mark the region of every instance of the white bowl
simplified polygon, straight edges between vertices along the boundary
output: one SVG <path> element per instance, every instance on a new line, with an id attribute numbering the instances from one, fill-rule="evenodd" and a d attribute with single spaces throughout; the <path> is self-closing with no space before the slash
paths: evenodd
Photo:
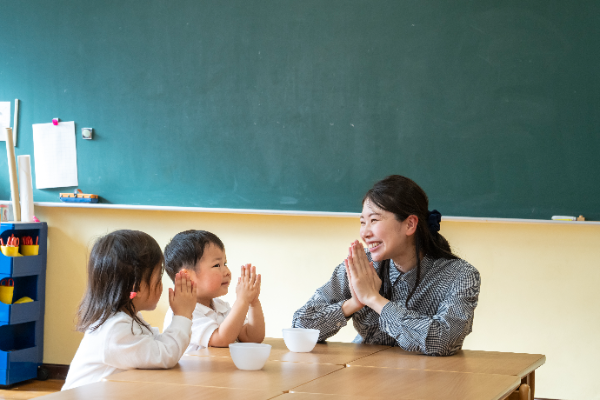
<path id="1" fill-rule="evenodd" d="M 230 354 L 234 363 L 239 370 L 258 370 L 262 369 L 270 354 L 271 349 L 271 345 L 255 343 L 231 343 L 229 346 Z"/>
<path id="2" fill-rule="evenodd" d="M 315 329 L 290 328 L 282 330 L 284 341 L 288 349 L 293 352 L 308 352 L 312 351 L 316 344 L 319 336 L 320 331 Z"/>

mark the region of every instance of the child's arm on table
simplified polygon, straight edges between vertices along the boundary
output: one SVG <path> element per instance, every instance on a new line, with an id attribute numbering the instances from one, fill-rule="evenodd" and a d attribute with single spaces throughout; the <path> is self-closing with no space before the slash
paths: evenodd
<path id="1" fill-rule="evenodd" d="M 250 304 L 248 316 L 248 323 L 243 325 L 243 326 L 238 337 L 241 342 L 249 342 L 260 343 L 264 340 L 265 334 L 265 322 L 262 307 L 259 298 L 260 292 L 261 278 L 260 274 L 256 275 L 256 267 L 247 264 L 247 268 L 251 268 L 252 274 L 256 276 L 256 285 L 257 287 L 256 296 Z"/>
<path id="2" fill-rule="evenodd" d="M 238 280 L 236 291 L 237 297 L 229 313 L 225 319 L 217 329 L 213 333 L 208 344 L 213 347 L 226 347 L 231 343 L 235 342 L 240 334 L 251 303 L 256 299 L 260 289 L 260 275 L 257 279 L 255 268 L 251 271 L 250 264 L 242 266 L 241 276 Z"/>

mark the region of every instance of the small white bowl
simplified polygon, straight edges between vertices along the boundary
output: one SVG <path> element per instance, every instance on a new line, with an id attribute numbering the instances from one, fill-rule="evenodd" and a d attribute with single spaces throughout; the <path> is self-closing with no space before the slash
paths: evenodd
<path id="1" fill-rule="evenodd" d="M 231 343 L 229 346 L 230 354 L 234 363 L 239 370 L 258 370 L 262 369 L 270 354 L 271 349 L 271 345 L 256 343 Z"/>
<path id="2" fill-rule="evenodd" d="M 320 331 L 315 329 L 290 328 L 282 330 L 284 341 L 288 349 L 293 352 L 308 352 L 312 351 L 316 344 L 320 333 Z"/>

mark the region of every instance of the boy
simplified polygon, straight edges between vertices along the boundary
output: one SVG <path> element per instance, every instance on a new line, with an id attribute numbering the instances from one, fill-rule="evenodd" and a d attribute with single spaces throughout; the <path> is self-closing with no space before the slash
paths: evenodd
<path id="1" fill-rule="evenodd" d="M 197 302 L 192 319 L 192 334 L 190 344 L 185 352 L 187 353 L 206 347 L 226 347 L 237 340 L 244 342 L 262 342 L 265 334 L 265 326 L 262 308 L 259 300 L 261 276 L 256 274 L 256 268 L 250 264 L 243 265 L 236 289 L 237 298 L 232 307 L 226 302 L 218 298 L 228 293 L 231 277 L 231 273 L 227 266 L 224 244 L 217 236 L 209 232 L 200 230 L 189 230 L 177 234 L 165 248 L 165 269 L 172 281 L 179 271 L 184 270 L 195 284 Z M 168 328 L 174 313 L 169 309 L 165 317 L 164 326 Z"/>

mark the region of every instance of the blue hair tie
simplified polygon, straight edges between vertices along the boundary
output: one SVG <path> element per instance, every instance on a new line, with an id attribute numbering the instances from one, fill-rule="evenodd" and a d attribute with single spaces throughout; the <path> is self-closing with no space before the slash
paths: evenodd
<path id="1" fill-rule="evenodd" d="M 442 216 L 440 212 L 436 210 L 433 210 L 428 212 L 428 226 L 431 232 L 434 233 L 439 232 L 441 219 Z"/>

